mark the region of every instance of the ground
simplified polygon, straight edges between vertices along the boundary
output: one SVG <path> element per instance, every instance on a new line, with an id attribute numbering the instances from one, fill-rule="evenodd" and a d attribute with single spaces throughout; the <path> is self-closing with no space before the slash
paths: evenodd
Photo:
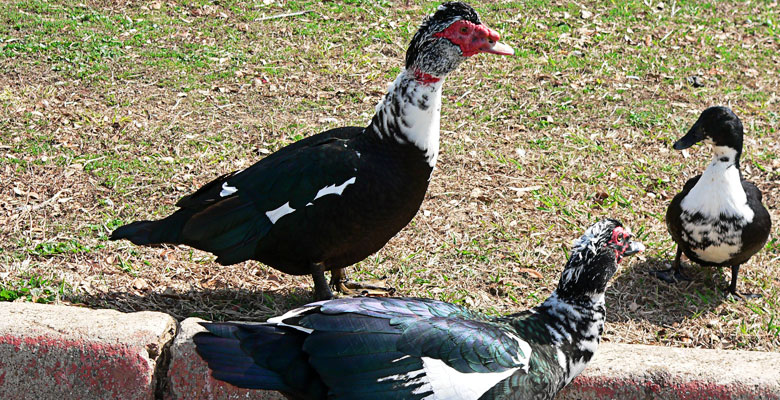
<path id="1" fill-rule="evenodd" d="M 780 351 L 780 246 L 777 221 L 768 245 L 742 268 L 739 290 L 763 294 L 761 299 L 736 303 L 722 294 L 731 273 L 685 263 L 694 282 L 671 285 L 650 278 L 648 271 L 667 266 L 675 253 L 663 217 L 672 196 L 711 160 L 704 144 L 680 153 L 671 149 L 706 106 L 727 104 L 739 115 L 747 129 L 742 173 L 763 191 L 766 206 L 778 222 L 780 167 L 778 146 L 779 3 L 764 1 L 532 1 L 474 3 L 484 21 L 516 49 L 515 57 L 475 56 L 447 79 L 443 97 L 441 152 L 428 194 L 416 218 L 380 251 L 349 270 L 358 281 L 384 277 L 402 295 L 438 298 L 495 314 L 515 312 L 539 304 L 555 287 L 571 244 L 589 224 L 605 216 L 621 219 L 649 249 L 643 254 L 625 260 L 607 292 L 608 323 L 603 337 L 606 341 L 688 347 Z M 384 91 L 400 70 L 407 42 L 434 3 L 357 1 L 188 0 L 143 2 L 11 0 L 0 6 L 0 300 L 51 302 L 126 310 L 159 310 L 183 318 L 260 320 L 312 300 L 310 277 L 290 277 L 254 261 L 221 268 L 209 254 L 183 247 L 142 247 L 106 240 L 111 229 L 134 220 L 160 218 L 173 211 L 176 200 L 217 176 L 247 166 L 284 145 L 334 126 L 366 125 Z"/>

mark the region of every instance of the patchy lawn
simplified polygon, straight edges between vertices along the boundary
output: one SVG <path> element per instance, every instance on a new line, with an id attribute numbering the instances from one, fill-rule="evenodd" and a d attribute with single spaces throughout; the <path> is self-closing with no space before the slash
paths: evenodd
<path id="1" fill-rule="evenodd" d="M 778 206 L 780 199 L 779 118 L 780 8 L 776 2 L 694 1 L 530 1 L 475 4 L 487 24 L 518 52 L 515 57 L 476 56 L 448 78 L 444 90 L 440 160 L 421 213 L 383 249 L 349 270 L 356 279 L 386 278 L 403 295 L 432 297 L 495 313 L 514 312 L 540 303 L 555 287 L 570 245 L 592 221 L 608 216 L 619 218 L 649 247 L 645 254 L 626 260 L 607 293 L 608 323 L 604 337 L 608 341 L 676 346 L 780 351 L 780 252 Z M 427 3 L 199 0 L 141 2 L 137 5 L 98 1 L 11 0 L 0 4 L 0 244 L 0 300 L 55 302 L 123 310 L 161 310 L 180 318 L 261 319 L 311 300 L 311 278 L 286 276 L 255 261 L 221 268 L 211 255 L 185 247 L 138 247 L 126 242 L 107 242 L 107 233 L 123 223 L 170 214 L 177 199 L 219 175 L 248 165 L 286 144 L 334 126 L 367 124 L 389 81 L 401 70 L 405 47 L 423 16 L 436 5 Z M 741 270 L 739 289 L 764 294 L 762 299 L 733 303 L 722 294 L 731 272 L 688 265 L 696 281 L 672 286 L 648 277 L 648 271 L 669 264 L 675 252 L 662 220 L 670 198 L 711 160 L 707 146 L 696 146 L 684 154 L 670 148 L 705 108 L 716 103 L 732 106 L 747 128 L 742 172 L 764 191 L 764 200 L 776 222 L 769 244 Z"/>

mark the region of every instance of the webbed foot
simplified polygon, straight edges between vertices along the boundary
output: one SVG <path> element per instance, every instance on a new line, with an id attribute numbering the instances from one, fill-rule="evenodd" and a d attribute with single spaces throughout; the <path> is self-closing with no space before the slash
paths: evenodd
<path id="1" fill-rule="evenodd" d="M 691 278 L 684 274 L 681 269 L 669 268 L 668 269 L 651 271 L 650 274 L 666 282 L 671 284 L 683 281 L 691 281 Z"/>

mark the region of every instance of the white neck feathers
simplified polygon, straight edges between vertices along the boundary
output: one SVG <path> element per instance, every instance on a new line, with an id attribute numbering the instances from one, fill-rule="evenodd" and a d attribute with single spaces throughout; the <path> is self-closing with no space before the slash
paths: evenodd
<path id="1" fill-rule="evenodd" d="M 553 317 L 552 323 L 547 326 L 552 339 L 552 344 L 556 349 L 556 357 L 558 362 L 565 374 L 565 380 L 567 384 L 582 371 L 598 347 L 605 320 L 604 309 L 604 293 L 597 293 L 590 295 L 591 305 L 574 305 L 560 299 L 556 290 L 539 308 L 547 308 L 547 313 Z M 564 350 L 567 344 L 571 344 L 583 353 L 578 355 L 573 353 L 567 354 Z"/>
<path id="2" fill-rule="evenodd" d="M 386 95 L 376 107 L 376 115 L 373 121 L 374 131 L 381 137 L 390 136 L 400 143 L 411 143 L 424 152 L 429 166 L 434 167 L 438 156 L 439 147 L 441 96 L 444 79 L 429 83 L 421 83 L 416 80 L 413 72 L 404 70 L 389 87 Z"/>
<path id="3" fill-rule="evenodd" d="M 713 146 L 713 159 L 694 187 L 683 200 L 681 204 L 682 209 L 690 214 L 700 213 L 704 216 L 713 218 L 721 216 L 736 217 L 744 217 L 749 223 L 753 218 L 753 212 L 748 205 L 746 194 L 742 186 L 740 175 L 735 163 L 737 153 L 735 149 L 725 146 Z"/>

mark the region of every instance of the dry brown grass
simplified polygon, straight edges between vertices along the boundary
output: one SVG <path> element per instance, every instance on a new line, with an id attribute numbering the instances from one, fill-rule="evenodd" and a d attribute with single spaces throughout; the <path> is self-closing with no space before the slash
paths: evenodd
<path id="1" fill-rule="evenodd" d="M 494 313 L 509 313 L 540 303 L 555 287 L 570 244 L 593 221 L 611 215 L 635 230 L 650 250 L 626 261 L 607 294 L 608 319 L 604 340 L 689 347 L 780 350 L 780 251 L 775 227 L 770 245 L 743 268 L 738 287 L 765 297 L 745 303 L 728 301 L 721 292 L 730 274 L 691 266 L 697 279 L 691 284 L 667 285 L 650 278 L 646 272 L 670 262 L 674 250 L 662 220 L 667 204 L 686 179 L 700 172 L 711 157 L 704 146 L 695 147 L 687 159 L 669 147 L 708 105 L 728 104 L 743 118 L 747 132 L 744 174 L 760 187 L 775 222 L 780 196 L 778 146 L 778 44 L 773 21 L 779 20 L 776 3 L 749 9 L 741 3 L 719 2 L 712 7 L 685 1 L 659 8 L 657 3 L 629 2 L 615 7 L 588 1 L 582 5 L 540 0 L 523 3 L 477 4 L 485 21 L 519 51 L 514 58 L 477 56 L 446 80 L 443 109 L 441 155 L 428 195 L 417 218 L 381 251 L 350 270 L 358 280 L 386 276 L 402 295 L 434 297 Z M 143 7 L 101 3 L 41 5 L 35 2 L 2 4 L 0 78 L 0 287 L 16 290 L 20 278 L 44 277 L 65 285 L 61 302 L 124 310 L 160 310 L 181 318 L 195 315 L 211 319 L 261 319 L 311 300 L 309 277 L 289 277 L 253 261 L 222 268 L 207 254 L 184 247 L 147 248 L 105 239 L 116 224 L 167 215 L 178 198 L 223 173 L 242 168 L 287 143 L 334 126 L 366 124 L 377 101 L 402 64 L 404 45 L 430 5 L 394 6 L 288 2 L 263 6 L 252 2 L 155 2 Z M 255 18 L 305 8 L 315 12 L 301 16 L 256 22 Z M 706 86 L 694 89 L 685 78 L 699 75 Z M 76 45 L 58 47 L 54 41 L 74 41 Z M 29 50 L 36 43 L 50 43 L 45 49 Z M 135 22 L 122 26 L 125 15 Z"/>

